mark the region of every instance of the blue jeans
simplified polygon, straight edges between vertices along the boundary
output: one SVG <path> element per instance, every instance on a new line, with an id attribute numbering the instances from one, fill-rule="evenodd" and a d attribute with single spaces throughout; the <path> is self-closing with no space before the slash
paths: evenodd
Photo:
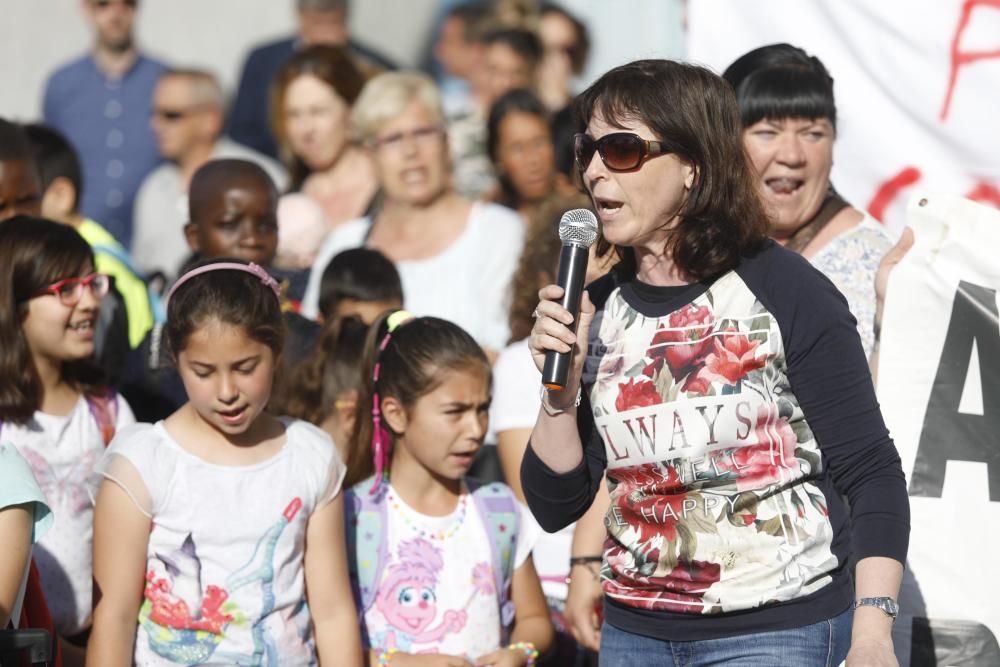
<path id="1" fill-rule="evenodd" d="M 674 641 L 660 640 L 623 631 L 605 623 L 601 630 L 600 667 L 707 667 L 711 666 L 742 667 L 836 667 L 846 658 L 850 645 L 853 612 L 849 609 L 836 617 L 803 627 L 706 640 L 686 641 Z"/>

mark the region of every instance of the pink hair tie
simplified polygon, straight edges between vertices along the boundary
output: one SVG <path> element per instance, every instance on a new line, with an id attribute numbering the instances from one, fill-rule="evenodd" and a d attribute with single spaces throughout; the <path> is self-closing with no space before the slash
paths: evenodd
<path id="1" fill-rule="evenodd" d="M 176 281 L 168 292 L 165 302 L 168 303 L 180 286 L 191 279 L 202 274 L 218 270 L 236 270 L 251 274 L 258 278 L 262 283 L 273 291 L 276 297 L 280 299 L 280 285 L 267 271 L 255 263 L 244 264 L 235 262 L 219 262 L 204 265 L 186 272 Z"/>
<path id="2" fill-rule="evenodd" d="M 391 452 L 391 436 L 387 427 L 383 424 L 380 407 L 381 401 L 378 385 L 381 368 L 381 354 L 388 346 L 392 338 L 392 334 L 400 326 L 416 318 L 409 311 L 399 310 L 389 315 L 386 320 L 387 332 L 381 340 L 376 353 L 376 359 L 373 369 L 372 383 L 373 389 L 372 420 L 373 424 L 372 441 L 373 459 L 375 470 L 373 484 L 368 494 L 374 494 L 380 487 L 386 475 Z"/>

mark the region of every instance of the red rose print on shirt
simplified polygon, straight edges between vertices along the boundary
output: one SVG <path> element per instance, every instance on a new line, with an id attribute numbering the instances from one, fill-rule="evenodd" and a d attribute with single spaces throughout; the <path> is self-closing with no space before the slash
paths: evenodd
<path id="1" fill-rule="evenodd" d="M 619 394 L 614 405 L 618 411 L 624 411 L 635 408 L 661 404 L 663 400 L 652 381 L 644 380 L 637 382 L 635 378 L 630 378 L 627 383 L 619 383 Z"/>
<path id="2" fill-rule="evenodd" d="M 644 374 L 651 377 L 666 364 L 675 381 L 680 381 L 701 361 L 709 350 L 711 345 L 711 339 L 707 337 L 711 331 L 715 320 L 711 310 L 706 306 L 695 307 L 689 304 L 669 316 L 667 326 L 657 331 L 650 344 L 647 354 L 652 360 L 644 370 Z"/>
<path id="3" fill-rule="evenodd" d="M 756 351 L 760 344 L 760 340 L 751 341 L 746 335 L 738 333 L 735 329 L 730 329 L 719 334 L 713 338 L 713 349 L 705 358 L 705 368 L 707 372 L 703 374 L 709 380 L 721 382 L 730 385 L 734 385 L 750 371 L 763 367 L 767 360 L 762 357 L 756 357 Z"/>
<path id="4" fill-rule="evenodd" d="M 778 416 L 777 406 L 772 404 L 759 407 L 757 420 L 754 432 L 759 443 L 732 450 L 732 468 L 737 476 L 736 482 L 738 491 L 753 490 L 761 490 L 773 484 L 790 481 L 802 475 L 795 454 L 797 438 L 786 418 Z M 727 457 L 719 457 L 720 468 Z"/>

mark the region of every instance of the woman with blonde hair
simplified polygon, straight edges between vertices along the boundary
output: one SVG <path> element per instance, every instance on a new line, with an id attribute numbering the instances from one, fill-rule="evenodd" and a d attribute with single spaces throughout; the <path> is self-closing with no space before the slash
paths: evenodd
<path id="1" fill-rule="evenodd" d="M 488 350 L 499 351 L 509 338 L 504 298 L 521 249 L 524 225 L 515 212 L 495 204 L 468 201 L 454 191 L 448 146 L 439 91 L 428 76 L 411 72 L 388 72 L 373 79 L 365 87 L 354 106 L 351 118 L 354 137 L 372 161 L 382 197 L 379 212 L 349 221 L 326 239 L 314 264 L 303 303 L 303 312 L 311 317 L 317 310 L 320 278 L 331 257 L 345 249 L 362 245 L 379 250 L 396 264 L 402 280 L 407 309 L 419 315 L 433 315 L 459 324 Z"/>

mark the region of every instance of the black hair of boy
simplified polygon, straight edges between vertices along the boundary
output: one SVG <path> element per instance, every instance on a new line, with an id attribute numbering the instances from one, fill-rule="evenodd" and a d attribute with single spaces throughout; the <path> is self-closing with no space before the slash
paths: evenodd
<path id="1" fill-rule="evenodd" d="M 30 124 L 23 127 L 30 143 L 36 167 L 39 173 L 41 190 L 43 194 L 57 178 L 66 178 L 75 190 L 72 205 L 72 212 L 76 214 L 82 193 L 83 183 L 82 168 L 76 151 L 62 133 L 48 126 L 41 124 Z"/>
<path id="2" fill-rule="evenodd" d="M 347 299 L 363 302 L 373 302 L 378 301 L 403 303 L 403 291 L 400 276 L 394 264 L 380 252 L 373 249 L 360 247 L 339 252 L 328 264 L 321 277 L 319 300 L 319 311 L 325 319 L 334 318 L 339 303 Z"/>
<path id="3" fill-rule="evenodd" d="M 278 196 L 278 191 L 274 182 L 264 169 L 254 162 L 240 159 L 227 158 L 211 160 L 196 170 L 191 179 L 189 190 L 189 218 L 192 223 L 198 224 L 205 207 L 217 199 L 226 188 L 237 182 L 256 181 L 271 194 L 276 203 Z"/>

